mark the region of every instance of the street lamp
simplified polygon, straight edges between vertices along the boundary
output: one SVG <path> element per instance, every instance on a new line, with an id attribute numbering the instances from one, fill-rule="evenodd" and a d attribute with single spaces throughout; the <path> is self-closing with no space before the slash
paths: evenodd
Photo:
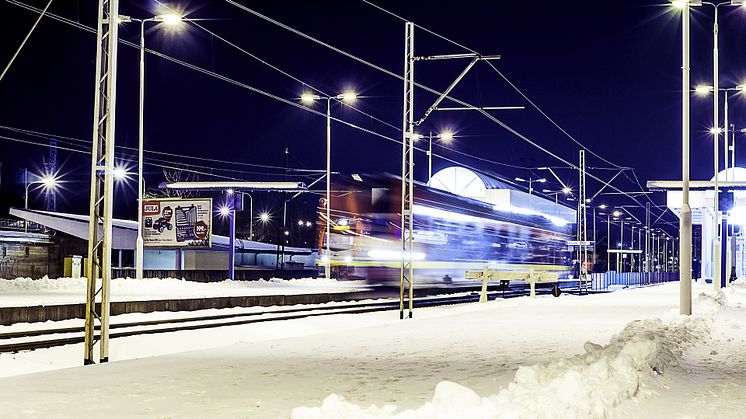
<path id="1" fill-rule="evenodd" d="M 570 195 L 572 191 L 569 187 L 565 187 L 558 191 L 547 189 L 542 189 L 542 192 L 555 197 L 555 203 L 558 203 L 558 198 L 560 194 L 562 194 L 566 196 Z M 570 200 L 570 197 L 566 199 Z"/>
<path id="2" fill-rule="evenodd" d="M 433 138 L 435 138 L 445 145 L 451 144 L 454 138 L 453 132 L 448 131 L 444 131 L 434 136 L 431 130 L 429 133 L 429 145 L 427 153 L 428 157 L 428 183 L 432 177 L 432 152 Z M 414 133 L 412 139 L 415 143 L 421 139 L 421 135 Z"/>
<path id="3" fill-rule="evenodd" d="M 142 220 L 142 206 L 144 190 L 143 163 L 144 123 L 144 81 L 145 43 L 144 30 L 146 22 L 159 22 L 169 26 L 175 26 L 181 24 L 185 19 L 181 16 L 175 13 L 165 13 L 150 18 L 142 19 L 132 18 L 128 16 L 119 16 L 119 23 L 125 23 L 133 21 L 140 23 L 140 57 L 139 74 L 140 78 L 139 89 L 139 127 L 138 134 L 139 138 L 138 155 L 138 230 L 136 242 L 136 254 L 135 258 L 136 278 L 143 278 L 143 246 L 144 244 L 142 234 L 143 227 Z"/>
<path id="4" fill-rule="evenodd" d="M 528 183 L 529 185 L 528 193 L 531 194 L 533 190 L 533 186 L 532 186 L 534 182 L 542 183 L 546 183 L 548 179 L 544 178 L 534 179 L 529 177 L 528 179 L 524 179 L 516 176 L 515 180 L 521 182 Z"/>
<path id="5" fill-rule="evenodd" d="M 24 200 L 25 200 L 24 207 L 27 211 L 28 207 L 28 203 L 29 187 L 35 184 L 42 185 L 43 189 L 48 191 L 52 191 L 58 186 L 59 180 L 53 175 L 47 174 L 41 177 L 37 180 L 29 182 L 28 179 L 28 174 L 26 174 L 26 180 Z M 28 232 L 28 222 L 24 220 L 24 232 Z"/>
<path id="6" fill-rule="evenodd" d="M 718 146 L 720 130 L 719 113 L 719 105 L 718 94 L 720 89 L 719 84 L 718 14 L 720 6 L 744 6 L 744 0 L 734 0 L 718 3 L 704 2 L 700 0 L 694 1 L 689 0 L 688 3 L 681 4 L 680 7 L 684 9 L 686 22 L 686 34 L 688 37 L 688 18 L 689 6 L 709 5 L 713 7 L 714 12 L 713 35 L 713 108 L 713 126 L 715 129 L 713 133 L 714 137 L 713 145 L 714 153 L 713 159 L 714 163 L 714 201 L 715 231 L 713 243 L 713 288 L 720 289 L 720 262 L 721 232 L 720 217 L 718 205 L 718 195 L 719 191 L 718 180 L 719 167 L 718 152 Z M 688 47 L 686 53 L 688 62 Z"/>
<path id="7" fill-rule="evenodd" d="M 672 4 L 682 10 L 682 89 L 681 93 L 682 98 L 682 201 L 679 230 L 681 239 L 680 244 L 680 256 L 679 260 L 680 266 L 680 315 L 691 315 L 691 307 L 692 303 L 691 292 L 692 230 L 692 214 L 689 202 L 690 152 L 690 100 L 689 96 L 690 76 L 690 5 L 700 5 L 702 0 L 675 0 Z M 649 255 L 648 250 L 648 240 L 646 237 L 646 260 Z"/>
<path id="8" fill-rule="evenodd" d="M 724 128 L 720 128 L 719 123 L 710 128 L 709 132 L 712 134 L 717 136 L 715 141 L 719 141 L 719 134 L 724 132 L 724 166 L 726 170 L 726 181 L 729 180 L 727 176 L 728 174 L 727 170 L 729 165 L 728 163 L 729 159 L 728 155 L 729 153 L 729 126 L 732 130 L 732 124 L 729 124 L 729 92 L 743 92 L 745 88 L 741 85 L 727 88 L 719 88 L 718 90 L 724 94 Z M 697 96 L 705 96 L 714 91 L 713 86 L 701 85 L 697 85 L 694 90 Z M 719 161 L 718 163 L 716 171 L 719 172 Z"/>
<path id="9" fill-rule="evenodd" d="M 331 279 L 330 269 L 331 265 L 330 238 L 330 230 L 331 226 L 330 219 L 331 172 L 330 167 L 331 145 L 331 102 L 333 99 L 343 103 L 352 103 L 357 100 L 357 94 L 353 91 L 347 91 L 335 96 L 322 96 L 310 93 L 303 93 L 300 100 L 305 104 L 310 106 L 317 100 L 327 100 L 326 125 L 326 229 L 325 233 L 326 237 L 326 246 L 325 275 L 326 279 Z"/>

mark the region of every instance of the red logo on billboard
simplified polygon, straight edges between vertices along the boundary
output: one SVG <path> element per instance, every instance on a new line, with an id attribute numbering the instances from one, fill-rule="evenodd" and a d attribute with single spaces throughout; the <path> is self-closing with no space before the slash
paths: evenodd
<path id="1" fill-rule="evenodd" d="M 143 215 L 159 215 L 160 213 L 160 202 L 154 201 L 156 202 L 150 201 L 152 202 L 144 202 L 143 205 Z"/>
<path id="2" fill-rule="evenodd" d="M 194 233 L 197 238 L 197 239 L 202 240 L 206 239 L 208 232 L 208 228 L 207 224 L 203 221 L 200 220 L 195 223 L 194 228 Z"/>

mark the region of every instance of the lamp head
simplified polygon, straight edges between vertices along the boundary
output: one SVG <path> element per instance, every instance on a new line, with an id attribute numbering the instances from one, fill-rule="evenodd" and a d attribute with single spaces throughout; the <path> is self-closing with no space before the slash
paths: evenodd
<path id="1" fill-rule="evenodd" d="M 58 183 L 56 178 L 52 175 L 46 175 L 42 177 L 41 182 L 44 186 L 44 187 L 48 189 L 52 189 L 56 187 Z"/>
<path id="2" fill-rule="evenodd" d="M 128 174 L 125 168 L 120 166 L 118 166 L 113 169 L 112 173 L 116 181 L 121 181 L 126 179 Z"/>
<path id="3" fill-rule="evenodd" d="M 172 26 L 182 23 L 183 19 L 179 14 L 173 13 L 168 13 L 164 14 L 158 15 L 154 17 L 154 20 L 158 22 L 162 22 L 167 25 Z"/>
<path id="4" fill-rule="evenodd" d="M 709 93 L 713 91 L 713 90 L 712 86 L 704 85 L 697 85 L 694 90 L 695 90 L 695 94 L 699 96 L 704 96 L 709 94 Z"/>
<path id="5" fill-rule="evenodd" d="M 307 105 L 313 104 L 316 100 L 320 100 L 321 98 L 320 96 L 315 94 L 306 92 L 301 95 L 301 102 Z"/>
<path id="6" fill-rule="evenodd" d="M 572 191 L 572 189 L 568 187 L 566 187 L 562 189 L 562 192 L 566 195 L 570 194 Z"/>
<path id="7" fill-rule="evenodd" d="M 350 90 L 336 96 L 336 98 L 343 101 L 344 102 L 348 103 L 352 103 L 356 101 L 357 99 L 357 94 L 353 91 Z"/>
<path id="8" fill-rule="evenodd" d="M 452 132 L 448 131 L 444 131 L 439 134 L 438 137 L 441 141 L 447 144 L 451 143 L 452 142 L 454 137 Z"/>
<path id="9" fill-rule="evenodd" d="M 264 212 L 260 214 L 260 219 L 262 222 L 266 222 L 270 220 L 270 215 L 266 212 Z"/>
<path id="10" fill-rule="evenodd" d="M 621 212 L 617 210 L 616 210 L 611 214 L 615 217 L 619 217 L 621 214 Z"/>

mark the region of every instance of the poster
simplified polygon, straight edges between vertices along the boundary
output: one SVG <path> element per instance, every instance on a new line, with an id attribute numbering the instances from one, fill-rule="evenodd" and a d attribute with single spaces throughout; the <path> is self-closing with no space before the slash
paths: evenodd
<path id="1" fill-rule="evenodd" d="M 143 229 L 142 234 L 145 247 L 198 248 L 207 248 L 211 247 L 212 223 L 212 200 L 208 198 L 185 199 L 177 198 L 162 198 L 144 200 L 142 209 Z"/>

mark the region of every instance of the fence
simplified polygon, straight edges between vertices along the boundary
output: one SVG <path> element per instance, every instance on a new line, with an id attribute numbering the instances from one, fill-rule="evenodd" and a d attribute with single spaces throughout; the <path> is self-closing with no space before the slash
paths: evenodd
<path id="1" fill-rule="evenodd" d="M 25 227 L 24 225 L 24 221 L 19 219 L 14 219 L 0 218 L 0 230 L 7 230 L 24 231 Z M 30 232 L 46 232 L 46 227 L 42 225 L 32 222 L 27 222 L 27 230 Z"/>
<path id="2" fill-rule="evenodd" d="M 613 271 L 599 273 L 591 273 L 591 290 L 605 290 L 612 286 L 643 286 L 675 281 L 679 281 L 679 276 L 678 272 L 629 272 L 621 273 Z"/>

